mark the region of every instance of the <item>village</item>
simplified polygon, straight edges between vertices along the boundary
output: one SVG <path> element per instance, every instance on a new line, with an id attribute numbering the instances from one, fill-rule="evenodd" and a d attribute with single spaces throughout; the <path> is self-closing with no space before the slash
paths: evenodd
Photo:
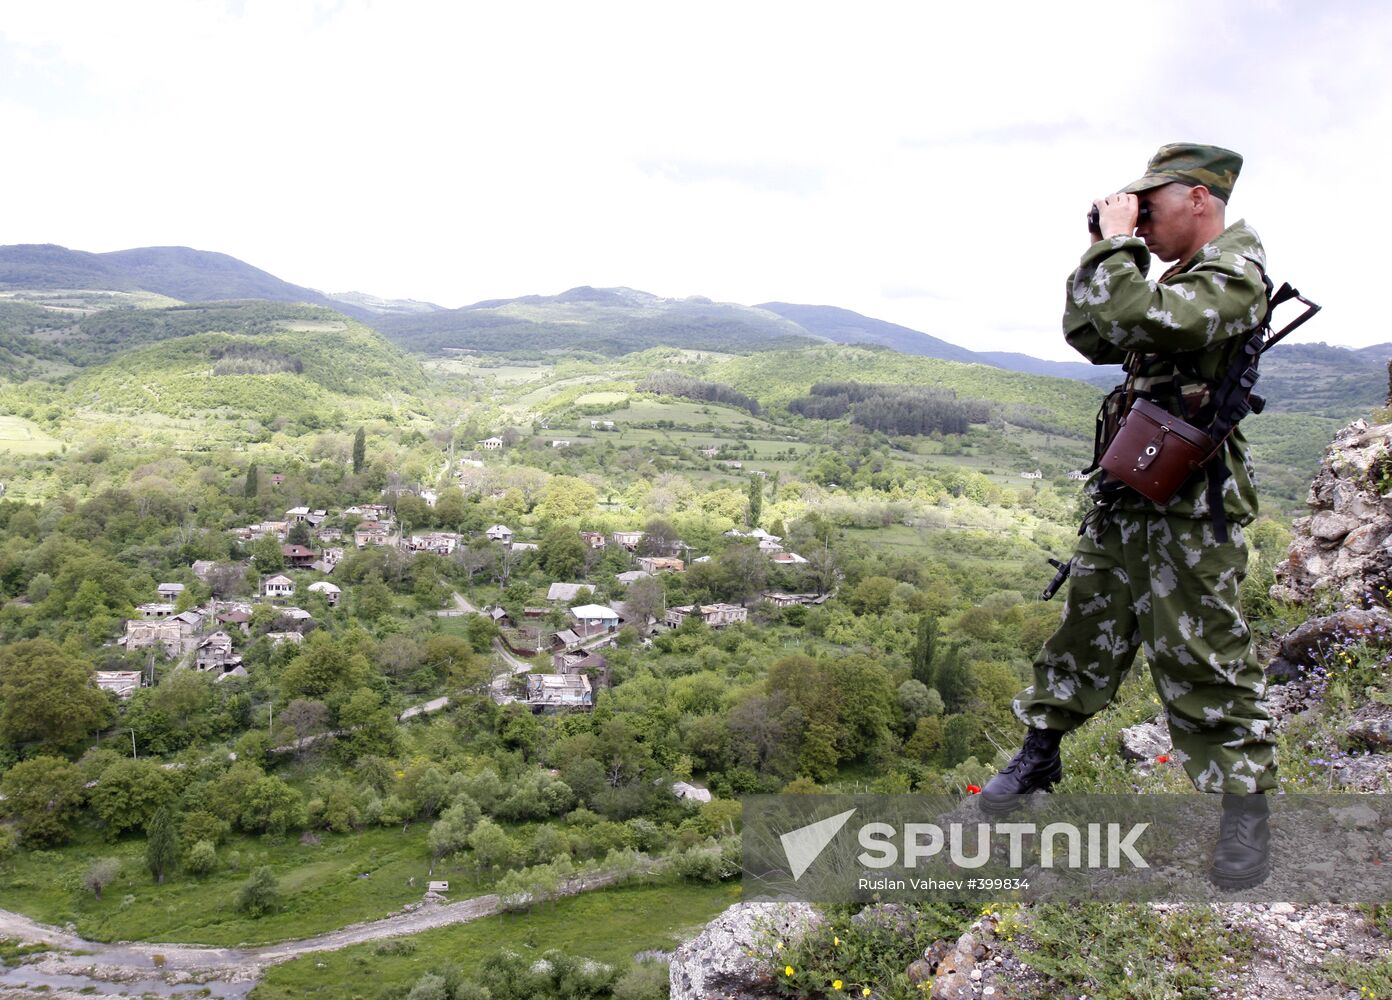
<path id="1" fill-rule="evenodd" d="M 345 587 L 333 581 L 346 553 L 382 546 L 409 558 L 425 554 L 453 560 L 486 546 L 507 561 L 538 555 L 535 530 L 525 539 L 509 525 L 496 523 L 479 532 L 410 531 L 397 518 L 395 501 L 409 494 L 433 509 L 440 495 L 430 488 L 398 486 L 385 492 L 387 502 L 351 504 L 337 511 L 300 505 L 288 507 L 280 518 L 231 528 L 227 531 L 249 557 L 247 563 L 194 560 L 189 573 L 213 596 L 195 604 L 185 583 L 161 582 L 151 600 L 138 605 L 113 645 L 122 651 L 146 655 L 145 670 L 97 670 L 93 683 L 121 699 L 154 682 L 157 671 L 196 670 L 220 681 L 249 674 L 241 650 L 250 640 L 263 637 L 274 646 L 299 643 L 345 600 Z M 833 594 L 766 589 L 744 603 L 645 604 L 636 610 L 621 596 L 638 581 L 679 574 L 712 558 L 677 538 L 646 544 L 644 530 L 575 531 L 587 552 L 619 552 L 629 567 L 605 579 L 553 581 L 516 615 L 497 603 L 477 608 L 456 591 L 452 606 L 434 612 L 443 619 L 479 613 L 497 629 L 493 643 L 500 665 L 489 693 L 498 704 L 521 703 L 537 714 L 592 710 L 597 689 L 608 684 L 607 661 L 601 651 L 617 642 L 626 626 L 648 647 L 656 635 L 694 620 L 713 630 L 748 621 L 751 604 L 766 602 L 770 609 L 819 606 Z M 772 567 L 799 567 L 808 560 L 784 547 L 782 538 L 755 526 L 747 531 L 731 527 L 723 536 L 754 547 Z M 495 436 L 479 443 L 483 452 L 501 450 L 504 440 Z M 276 472 L 268 477 L 273 488 L 283 487 L 286 477 Z M 266 557 L 268 540 L 278 546 L 279 560 Z M 459 466 L 478 468 L 483 462 L 465 457 Z M 612 595 L 599 604 L 598 594 Z"/>

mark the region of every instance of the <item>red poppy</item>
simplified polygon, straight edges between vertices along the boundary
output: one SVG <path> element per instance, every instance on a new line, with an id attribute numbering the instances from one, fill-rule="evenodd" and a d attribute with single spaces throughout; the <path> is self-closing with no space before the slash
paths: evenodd
<path id="1" fill-rule="evenodd" d="M 966 787 L 968 792 L 972 794 L 980 793 L 981 789 L 979 786 L 972 784 L 968 784 Z"/>
<path id="2" fill-rule="evenodd" d="M 1166 754 L 1160 754 L 1155 759 L 1156 763 L 1163 764 L 1169 762 L 1169 756 Z"/>

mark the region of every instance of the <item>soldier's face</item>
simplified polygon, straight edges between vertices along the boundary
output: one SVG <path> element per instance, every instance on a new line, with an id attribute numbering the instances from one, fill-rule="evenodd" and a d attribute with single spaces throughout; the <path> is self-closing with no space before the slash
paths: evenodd
<path id="1" fill-rule="evenodd" d="M 1191 188 L 1181 183 L 1172 183 L 1140 193 L 1138 197 L 1140 204 L 1149 208 L 1149 218 L 1138 226 L 1136 233 L 1147 245 L 1148 249 L 1162 261 L 1175 261 L 1192 241 L 1197 220 L 1189 195 Z"/>

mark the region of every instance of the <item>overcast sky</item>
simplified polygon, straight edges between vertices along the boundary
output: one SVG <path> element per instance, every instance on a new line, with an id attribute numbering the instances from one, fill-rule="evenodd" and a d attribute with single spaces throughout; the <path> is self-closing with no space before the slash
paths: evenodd
<path id="1" fill-rule="evenodd" d="M 1261 232 L 1276 281 L 1290 280 L 1327 309 L 1295 338 L 1356 346 L 1387 342 L 1383 245 L 1392 211 L 1383 178 L 1392 167 L 1391 4 L 1367 3 L 1183 3 L 1128 5 L 865 3 L 580 3 L 260 2 L 13 0 L 0 18 L 0 101 L 6 205 L 0 243 L 45 242 L 91 251 L 178 244 L 230 254 L 297 284 L 457 305 L 590 284 L 746 303 L 774 300 L 843 306 L 972 347 L 1074 358 L 1057 331 L 1065 278 L 1087 242 L 1083 217 L 1092 199 L 1135 179 L 1160 143 L 1183 140 L 1229 146 L 1247 157 L 1228 212 Z"/>

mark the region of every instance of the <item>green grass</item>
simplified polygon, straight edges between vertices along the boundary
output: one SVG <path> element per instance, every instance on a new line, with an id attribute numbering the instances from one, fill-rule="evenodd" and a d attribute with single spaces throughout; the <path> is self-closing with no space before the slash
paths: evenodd
<path id="1" fill-rule="evenodd" d="M 635 883 L 544 903 L 528 913 L 504 914 L 398 939 L 402 944 L 378 948 L 381 942 L 354 946 L 333 952 L 311 955 L 272 967 L 251 995 L 254 1000 L 311 997 L 378 997 L 384 989 L 409 985 L 425 973 L 449 961 L 470 969 L 482 958 L 504 948 L 537 955 L 552 948 L 610 963 L 626 964 L 638 950 L 670 949 L 738 899 L 739 884 L 697 885 L 668 879 L 648 884 Z"/>
<path id="2" fill-rule="evenodd" d="M 61 442 L 45 433 L 39 426 L 18 416 L 0 415 L 0 451 L 29 455 L 50 453 L 59 450 Z"/>
<path id="3" fill-rule="evenodd" d="M 163 885 L 155 885 L 144 866 L 144 839 L 135 836 L 110 845 L 92 836 L 57 851 L 19 853 L 0 881 L 0 893 L 6 907 L 51 924 L 75 923 L 80 934 L 95 940 L 147 940 L 224 946 L 270 942 L 314 935 L 360 921 L 379 918 L 421 898 L 429 872 L 426 823 L 413 823 L 404 835 L 399 828 L 374 828 L 343 835 L 323 833 L 320 846 L 303 845 L 293 835 L 278 844 L 254 837 L 235 837 L 219 849 L 220 871 L 199 880 L 174 871 Z M 253 867 L 269 865 L 279 881 L 285 901 L 282 911 L 257 920 L 245 918 L 232 905 L 236 892 Z M 81 875 L 95 858 L 118 857 L 123 871 L 99 901 L 79 886 Z M 434 877 L 450 880 L 455 898 L 487 892 L 491 883 L 478 880 L 469 864 L 436 864 Z M 235 870 L 225 867 L 234 852 L 240 859 Z"/>
<path id="4" fill-rule="evenodd" d="M 628 393 L 613 391 L 602 391 L 585 393 L 578 396 L 573 400 L 575 405 L 588 405 L 617 404 L 628 398 Z"/>

